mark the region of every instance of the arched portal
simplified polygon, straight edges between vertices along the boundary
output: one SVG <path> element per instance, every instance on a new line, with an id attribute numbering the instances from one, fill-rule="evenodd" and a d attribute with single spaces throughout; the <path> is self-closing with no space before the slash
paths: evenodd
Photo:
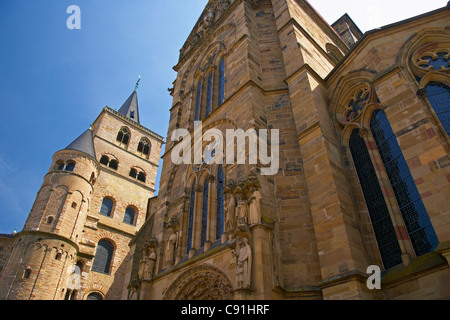
<path id="1" fill-rule="evenodd" d="M 167 290 L 164 296 L 163 300 L 229 300 L 233 298 L 233 289 L 231 283 L 226 275 L 219 269 L 211 265 L 203 264 L 190 269 L 177 278 Z"/>

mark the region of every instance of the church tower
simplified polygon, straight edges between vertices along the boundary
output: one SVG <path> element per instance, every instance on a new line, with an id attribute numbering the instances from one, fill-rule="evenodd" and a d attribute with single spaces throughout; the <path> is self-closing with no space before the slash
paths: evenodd
<path id="1" fill-rule="evenodd" d="M 52 163 L 41 187 L 22 231 L 15 236 L 11 253 L 0 276 L 0 299 L 19 300 L 120 299 L 126 273 L 123 265 L 128 256 L 128 243 L 146 219 L 148 201 L 153 196 L 157 171 L 163 138 L 141 125 L 140 121 L 136 88 L 118 111 L 105 107 L 91 127 L 66 147 L 54 154 Z"/>

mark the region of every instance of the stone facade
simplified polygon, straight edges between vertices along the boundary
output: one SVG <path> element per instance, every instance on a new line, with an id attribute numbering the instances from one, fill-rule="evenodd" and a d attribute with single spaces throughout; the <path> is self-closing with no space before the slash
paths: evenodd
<path id="1" fill-rule="evenodd" d="M 9 240 L 8 260 L 2 257 L 1 265 L 5 264 L 0 277 L 0 298 L 11 300 L 41 300 L 84 299 L 97 298 L 114 300 L 122 297 L 130 250 L 129 243 L 146 220 L 149 200 L 153 196 L 157 171 L 163 138 L 149 130 L 122 113 L 105 107 L 91 128 L 67 148 L 55 153 L 50 169 L 45 178 L 23 230 Z M 111 260 L 105 268 L 94 267 L 96 259 L 101 261 L 99 243 L 104 240 L 112 245 Z M 109 199 L 113 205 L 109 212 L 105 213 L 104 199 Z M 119 130 L 127 129 L 128 138 L 119 139 Z M 142 140 L 150 146 L 145 152 L 139 145 Z M 131 169 L 135 170 L 142 176 L 131 176 Z M 128 208 L 132 208 L 134 215 L 127 213 Z"/>
<path id="2" fill-rule="evenodd" d="M 179 63 L 173 68 L 179 73 L 172 89 L 173 100 L 159 194 L 149 220 L 131 244 L 135 257 L 130 266 L 128 299 L 446 299 L 450 298 L 449 240 L 449 138 L 423 91 L 429 81 L 439 81 L 448 85 L 448 59 L 450 35 L 448 31 L 449 9 L 445 8 L 362 35 L 347 14 L 330 27 L 308 3 L 301 0 L 234 1 L 210 1 L 181 50 Z M 203 130 L 218 129 L 225 135 L 226 129 L 279 129 L 279 171 L 273 175 L 261 175 L 262 164 L 175 165 L 170 158 L 178 144 L 170 139 L 175 129 L 187 129 L 193 141 L 196 119 L 203 121 Z M 438 241 L 426 255 L 416 253 L 370 128 L 370 119 L 377 110 L 383 110 L 391 126 L 412 176 Z M 392 267 L 385 267 L 349 146 L 350 135 L 359 128 L 379 180 L 401 255 L 400 263 Z M 368 266 L 380 266 L 383 271 L 381 290 L 370 290 L 367 284 Z M 438 70 L 424 69 L 420 64 L 430 50 L 435 60 L 441 52 L 446 64 Z M 225 86 L 223 103 L 219 100 L 221 58 L 225 61 Z M 350 108 L 360 93 L 369 100 L 359 109 Z M 220 170 L 224 172 L 223 202 L 218 195 Z M 217 225 L 222 204 L 224 225 L 220 235 Z M 212 101 L 208 89 L 211 73 L 212 77 Z M 147 267 L 152 273 L 139 272 Z"/>
<path id="3" fill-rule="evenodd" d="M 449 69 L 450 41 L 448 7 L 362 34 L 347 14 L 330 26 L 305 0 L 210 0 L 181 50 L 178 64 L 174 67 L 178 75 L 170 92 L 173 98 L 158 197 L 153 197 L 157 166 L 163 139 L 129 118 L 137 111 L 133 94 L 119 112 L 105 108 L 92 126 L 94 157 L 81 150 L 67 149 L 57 152 L 23 231 L 15 236 L 0 279 L 0 299 L 83 299 L 92 298 L 142 300 L 284 299 L 289 300 L 388 299 L 450 299 L 450 141 L 446 124 L 436 112 L 429 91 L 431 85 L 450 90 Z M 205 138 L 200 146 L 194 138 L 197 133 L 205 134 L 210 128 L 222 132 L 241 129 L 245 132 L 278 131 L 278 141 L 272 135 L 270 152 L 279 151 L 279 166 L 272 176 L 264 174 L 267 164 L 261 160 L 250 163 L 251 146 L 234 151 L 235 159 L 244 154 L 246 164 L 173 163 L 172 156 L 190 136 L 193 150 L 209 146 Z M 111 244 L 113 254 L 108 273 L 96 271 L 103 240 Z M 380 267 L 380 290 L 369 287 L 371 266 Z M 379 118 L 384 119 L 384 132 L 393 131 L 382 141 L 374 123 Z M 80 285 L 74 290 L 71 281 L 73 265 L 80 267 Z M 171 138 L 178 128 L 188 133 L 181 142 Z M 112 207 L 108 214 L 102 214 L 104 199 L 111 199 Z M 151 153 L 145 156 L 141 138 L 151 143 Z M 136 213 L 132 223 L 125 223 L 128 207 Z M 72 161 L 77 164 L 72 173 L 60 168 Z M 407 206 L 400 201 L 417 194 Z M 398 153 L 396 159 L 385 158 L 393 150 Z M 195 125 L 196 120 L 202 121 L 202 132 Z M 371 180 L 364 180 L 362 173 L 371 174 Z M 117 135 L 124 128 L 128 138 Z M 397 175 L 404 179 L 394 185 Z"/>

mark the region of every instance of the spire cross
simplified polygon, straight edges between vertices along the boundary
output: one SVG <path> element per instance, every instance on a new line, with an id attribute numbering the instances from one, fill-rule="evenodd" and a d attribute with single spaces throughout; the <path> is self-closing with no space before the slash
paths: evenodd
<path id="1" fill-rule="evenodd" d="M 135 90 L 137 90 L 139 86 L 139 83 L 141 79 L 141 77 L 139 74 L 139 78 L 137 82 L 136 83 Z"/>

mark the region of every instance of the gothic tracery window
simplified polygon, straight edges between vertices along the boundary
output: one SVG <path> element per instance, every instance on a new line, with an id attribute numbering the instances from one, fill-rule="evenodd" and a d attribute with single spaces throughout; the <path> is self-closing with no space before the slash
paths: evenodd
<path id="1" fill-rule="evenodd" d="M 209 75 L 207 83 L 206 102 L 205 114 L 205 118 L 208 117 L 211 111 L 212 105 L 212 101 L 213 83 L 213 75 L 212 71 Z"/>
<path id="2" fill-rule="evenodd" d="M 151 145 L 149 141 L 145 138 L 144 138 L 139 142 L 137 151 L 143 156 L 149 156 L 151 148 Z"/>
<path id="3" fill-rule="evenodd" d="M 411 67 L 415 77 L 422 89 L 437 118 L 441 123 L 448 136 L 450 136 L 450 89 L 448 79 L 448 70 L 450 67 L 450 43 L 439 43 L 428 43 L 416 51 L 411 60 Z"/>
<path id="4" fill-rule="evenodd" d="M 221 236 L 224 230 L 224 194 L 223 196 L 224 188 L 224 174 L 222 166 L 223 165 L 219 165 L 218 169 L 217 184 L 217 194 L 216 201 L 217 199 L 216 210 L 216 240 L 220 239 Z"/>
<path id="5" fill-rule="evenodd" d="M 427 54 L 421 56 L 419 61 L 417 63 L 419 66 L 423 68 L 432 70 L 447 69 L 449 68 L 449 62 L 450 50 L 446 49 L 437 49 L 432 52 L 426 53 Z"/>
<path id="6" fill-rule="evenodd" d="M 116 140 L 121 146 L 127 146 L 129 142 L 130 134 L 130 132 L 128 128 L 124 127 L 119 130 Z"/>
<path id="7" fill-rule="evenodd" d="M 407 229 L 411 241 L 417 256 L 420 256 L 436 248 L 439 243 L 429 217 L 408 166 L 395 136 L 384 112 L 378 109 L 373 115 L 371 119 L 371 131 L 378 149 L 395 195 Z"/>
<path id="8" fill-rule="evenodd" d="M 430 81 L 425 88 L 427 93 L 427 97 L 430 104 L 435 112 L 446 132 L 450 138 L 450 87 L 440 82 Z"/>
<path id="9" fill-rule="evenodd" d="M 188 254 L 192 247 L 193 227 L 194 218 L 195 202 L 195 181 L 194 181 L 191 187 L 190 197 L 189 212 L 188 218 L 187 237 L 187 246 L 186 253 Z"/>
<path id="10" fill-rule="evenodd" d="M 369 100 L 370 93 L 368 89 L 364 88 L 364 89 L 360 90 L 355 97 L 353 97 L 349 103 L 345 112 L 344 111 L 346 118 L 347 121 L 351 121 L 357 118 L 361 113 L 361 112 L 366 106 Z"/>
<path id="11" fill-rule="evenodd" d="M 209 195 L 209 182 L 207 178 L 203 186 L 202 212 L 201 221 L 201 242 L 200 246 L 203 247 L 207 239 L 207 235 L 208 215 Z"/>
<path id="12" fill-rule="evenodd" d="M 385 114 L 381 109 L 381 105 L 371 104 L 371 108 L 377 108 L 366 121 L 360 116 L 370 103 L 378 100 L 373 90 L 369 88 L 357 89 L 347 105 L 343 108 L 339 121 L 348 128 L 363 127 L 363 123 L 370 122 L 370 128 L 364 129 L 352 129 L 349 141 L 349 145 L 358 178 L 369 213 L 381 258 L 386 269 L 390 268 L 402 262 L 399 241 L 395 228 L 405 226 L 409 239 L 417 257 L 435 249 L 438 244 L 437 237 L 429 217 L 396 137 Z M 401 213 L 400 221 L 393 222 L 391 210 Z M 383 170 L 388 179 L 382 183 L 376 170 Z M 373 156 L 381 158 L 381 165 L 375 169 Z M 387 194 L 393 194 L 395 203 L 386 200 Z M 367 138 L 363 138 L 359 135 L 361 130 L 365 130 Z M 384 188 L 389 188 L 387 192 L 383 192 Z M 370 115 L 367 111 L 364 118 Z"/>
<path id="13" fill-rule="evenodd" d="M 224 100 L 225 84 L 225 62 L 224 58 L 222 58 L 219 63 L 219 74 L 218 93 L 218 106 L 221 106 Z"/>
<path id="14" fill-rule="evenodd" d="M 202 96 L 202 82 L 200 79 L 197 86 L 196 101 L 194 117 L 194 121 L 196 121 L 200 120 L 200 112 Z"/>
<path id="15" fill-rule="evenodd" d="M 380 185 L 369 153 L 365 141 L 359 134 L 360 130 L 355 128 L 350 138 L 349 145 L 362 190 L 365 198 L 381 257 L 384 265 L 386 269 L 390 268 L 401 263 L 401 250 L 396 236 L 395 231 L 383 193 Z"/>

